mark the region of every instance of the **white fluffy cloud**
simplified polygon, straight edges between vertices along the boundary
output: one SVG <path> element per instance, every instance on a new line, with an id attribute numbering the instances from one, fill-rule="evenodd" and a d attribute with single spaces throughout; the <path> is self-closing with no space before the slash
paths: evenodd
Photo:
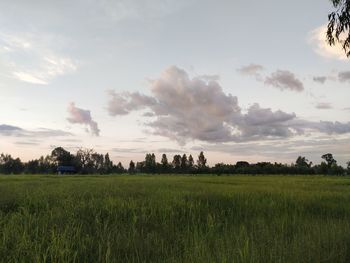
<path id="1" fill-rule="evenodd" d="M 110 98 L 108 106 L 109 114 L 113 116 L 127 114 L 132 111 L 143 109 L 150 113 L 142 116 L 151 116 L 145 124 L 151 128 L 151 132 L 177 141 L 182 145 L 190 140 L 199 140 L 213 143 L 217 142 L 244 141 L 285 138 L 308 131 L 313 131 L 325 133 L 345 133 L 350 132 L 350 124 L 326 122 L 311 122 L 298 119 L 294 113 L 287 113 L 280 110 L 274 111 L 269 108 L 262 108 L 257 104 L 253 104 L 246 113 L 243 113 L 238 103 L 237 97 L 230 94 L 225 94 L 217 81 L 207 81 L 199 77 L 192 78 L 183 70 L 174 66 L 165 70 L 158 79 L 151 81 L 150 86 L 152 96 L 143 95 L 138 93 L 122 93 L 110 92 Z"/>
<path id="2" fill-rule="evenodd" d="M 99 136 L 100 130 L 99 130 L 97 122 L 94 121 L 91 116 L 91 112 L 89 110 L 85 110 L 80 108 L 77 108 L 73 102 L 69 104 L 68 108 L 68 112 L 70 116 L 66 119 L 71 123 L 76 124 L 83 124 L 89 126 L 90 130 L 90 132 L 94 135 Z"/>
<path id="3" fill-rule="evenodd" d="M 58 44 L 54 42 L 58 42 L 57 37 L 49 36 L 45 37 L 29 33 L 8 33 L 0 32 L 0 54 L 3 60 L 1 70 L 10 77 L 12 77 L 24 82 L 35 84 L 45 85 L 57 77 L 60 76 L 71 73 L 77 70 L 77 63 L 71 58 L 56 51 L 54 47 L 58 45 Z"/>

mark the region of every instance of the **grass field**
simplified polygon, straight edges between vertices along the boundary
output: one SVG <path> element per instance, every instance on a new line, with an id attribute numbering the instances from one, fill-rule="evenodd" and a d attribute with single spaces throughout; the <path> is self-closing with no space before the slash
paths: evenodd
<path id="1" fill-rule="evenodd" d="M 310 263 L 319 262 L 350 262 L 350 178 L 305 176 L 142 176 L 0 176 L 0 262 L 265 262 L 306 262 Z"/>

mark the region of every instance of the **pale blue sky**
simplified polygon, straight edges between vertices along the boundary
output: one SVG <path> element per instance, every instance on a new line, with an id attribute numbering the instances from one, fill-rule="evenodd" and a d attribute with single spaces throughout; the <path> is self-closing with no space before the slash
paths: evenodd
<path id="1" fill-rule="evenodd" d="M 325 45 L 320 28 L 327 23 L 327 15 L 332 7 L 329 1 L 276 1 L 205 1 L 191 0 L 187 1 L 86 0 L 60 1 L 32 0 L 2 0 L 0 6 L 0 124 L 18 127 L 21 131 L 9 131 L 8 126 L 0 126 L 0 152 L 7 152 L 27 160 L 50 152 L 52 147 L 60 145 L 74 152 L 78 146 L 93 148 L 100 152 L 109 152 L 115 161 L 121 161 L 126 164 L 130 159 L 141 160 L 147 151 L 154 151 L 158 156 L 165 150 L 171 155 L 176 151 L 195 154 L 201 149 L 205 151 L 212 164 L 221 160 L 232 163 L 238 160 L 245 159 L 254 162 L 263 160 L 293 162 L 300 153 L 315 162 L 320 162 L 320 155 L 331 151 L 342 165 L 350 158 L 350 106 L 349 102 L 350 94 L 349 60 L 336 48 L 331 49 Z M 176 109 L 165 113 L 172 118 L 165 128 L 148 124 L 160 116 L 149 119 L 141 115 L 146 111 L 158 112 L 146 103 L 140 111 L 130 110 L 129 114 L 111 114 L 110 104 L 111 98 L 109 91 L 113 90 L 117 95 L 124 92 L 138 92 L 163 103 L 162 86 L 157 87 L 158 93 L 152 93 L 155 87 L 149 80 L 165 80 L 165 70 L 172 66 L 184 70 L 190 79 L 200 76 L 217 76 L 215 82 L 223 89 L 218 96 L 231 94 L 237 97 L 239 107 L 243 115 L 234 122 L 208 112 L 208 119 L 195 127 L 183 127 L 185 135 L 176 134 L 171 130 L 178 117 Z M 210 126 L 219 135 L 225 125 L 249 132 L 240 139 L 227 138 L 220 140 L 206 137 L 205 131 Z M 261 106 L 255 116 L 270 114 L 261 109 L 271 108 L 273 123 L 264 123 L 264 127 L 249 123 L 250 118 L 247 112 L 256 102 Z M 279 116 L 278 110 L 293 117 L 287 122 L 281 121 L 277 124 L 286 127 L 294 133 L 275 136 L 275 131 L 267 131 L 266 127 L 277 125 L 275 119 Z M 92 122 L 98 123 L 99 135 L 93 132 Z M 252 65 L 259 65 L 263 70 L 252 71 Z M 120 100 L 115 100 L 113 105 L 121 110 Z M 179 135 L 190 139 L 179 144 Z M 321 77 L 324 83 L 314 81 L 314 77 Z M 75 102 L 73 110 L 67 111 L 71 102 Z M 215 118 L 217 126 L 213 127 L 210 118 Z M 296 121 L 303 122 L 302 131 L 298 130 L 300 126 Z M 173 70 L 169 74 L 173 77 L 179 71 Z M 329 121 L 333 124 L 320 124 L 319 121 Z M 213 108 L 222 106 L 220 102 Z M 126 95 L 125 100 L 132 99 Z"/>

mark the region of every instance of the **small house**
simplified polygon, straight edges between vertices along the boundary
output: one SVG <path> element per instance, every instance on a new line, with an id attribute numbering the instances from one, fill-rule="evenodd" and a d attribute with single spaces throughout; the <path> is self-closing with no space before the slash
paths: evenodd
<path id="1" fill-rule="evenodd" d="M 75 167 L 73 166 L 58 166 L 57 170 L 58 174 L 74 174 L 76 171 Z"/>

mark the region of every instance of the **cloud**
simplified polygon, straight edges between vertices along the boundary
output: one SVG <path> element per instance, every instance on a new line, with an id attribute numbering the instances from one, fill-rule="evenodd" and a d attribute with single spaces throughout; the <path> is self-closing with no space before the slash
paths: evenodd
<path id="1" fill-rule="evenodd" d="M 323 133 L 331 135 L 332 134 L 345 134 L 350 133 L 350 122 L 346 123 L 342 123 L 337 121 L 333 122 L 329 121 L 321 121 L 317 122 L 313 121 L 309 121 L 300 119 L 295 119 L 297 120 L 294 120 L 290 123 L 291 127 L 299 132 L 299 133 L 312 132 L 316 131 L 320 133 Z"/>
<path id="2" fill-rule="evenodd" d="M 340 82 L 350 82 L 350 71 L 342 71 L 344 72 L 339 72 L 338 74 L 338 78 Z"/>
<path id="3" fill-rule="evenodd" d="M 265 84 L 278 88 L 282 90 L 290 90 L 300 92 L 304 90 L 304 86 L 303 84 L 292 72 L 284 70 L 277 70 L 277 71 L 273 73 L 268 77 L 266 77 L 265 82 Z"/>
<path id="4" fill-rule="evenodd" d="M 161 148 L 157 149 L 157 152 L 160 153 L 178 153 L 176 154 L 183 152 L 183 150 L 176 149 L 166 148 Z"/>
<path id="5" fill-rule="evenodd" d="M 263 108 L 256 103 L 249 107 L 246 113 L 242 112 L 236 96 L 224 93 L 218 82 L 214 81 L 207 81 L 197 77 L 191 79 L 186 71 L 173 66 L 164 71 L 158 79 L 150 81 L 150 89 L 152 96 L 143 95 L 138 93 L 123 93 L 109 92 L 110 98 L 108 104 L 109 114 L 113 116 L 124 115 L 137 110 L 146 110 L 152 114 L 150 118 L 143 116 L 147 121 L 143 122 L 150 133 L 168 138 L 176 141 L 181 145 L 194 140 L 204 141 L 212 143 L 229 142 L 237 142 L 267 140 L 290 137 L 311 132 L 318 132 L 330 134 L 335 133 L 340 134 L 349 132 L 350 124 L 335 122 L 313 122 L 300 119 L 293 113 L 287 113 L 280 110 L 274 111 L 269 108 Z"/>
<path id="6" fill-rule="evenodd" d="M 49 34 L 39 34 L 18 32 L 6 33 L 2 31 L 0 34 L 0 55 L 2 56 L 3 64 L 1 69 L 8 77 L 12 77 L 24 82 L 42 85 L 46 85 L 51 81 L 59 76 L 75 72 L 77 69 L 77 63 L 71 58 L 54 49 L 63 41 L 59 41 L 57 36 L 53 36 Z"/>
<path id="7" fill-rule="evenodd" d="M 344 165 L 349 159 L 349 153 L 350 141 L 348 137 L 336 139 L 327 136 L 325 137 L 316 137 L 306 140 L 303 138 L 299 138 L 291 140 L 279 140 L 259 142 L 250 142 L 235 144 L 230 143 L 208 144 L 203 144 L 199 146 L 192 147 L 191 150 L 195 151 L 218 152 L 229 154 L 233 156 L 237 156 L 236 158 L 232 158 L 232 163 L 235 163 L 234 159 L 241 158 L 250 158 L 256 162 L 257 160 L 264 161 L 276 161 L 280 160 L 294 162 L 299 155 L 305 156 L 317 164 L 321 161 L 321 155 L 328 152 L 334 153 L 337 160 Z"/>
<path id="8" fill-rule="evenodd" d="M 0 133 L 1 135 L 5 135 L 9 136 L 16 133 L 20 133 L 24 130 L 19 127 L 9 125 L 5 124 L 1 124 L 0 127 Z"/>
<path id="9" fill-rule="evenodd" d="M 252 62 L 252 64 L 245 66 L 242 67 L 236 70 L 243 75 L 254 76 L 258 81 L 262 81 L 262 77 L 260 73 L 260 72 L 264 70 L 264 68 L 263 66 L 258 64 L 253 64 Z"/>
<path id="10" fill-rule="evenodd" d="M 73 135 L 71 133 L 60 130 L 49 129 L 45 128 L 39 128 L 35 130 L 28 130 L 15 126 L 5 124 L 1 124 L 0 127 L 0 135 L 4 136 L 25 137 L 39 137 L 37 138 L 46 137 L 54 137 L 69 136 Z"/>
<path id="11" fill-rule="evenodd" d="M 309 37 L 308 41 L 312 46 L 315 52 L 319 55 L 326 58 L 342 60 L 347 60 L 347 58 L 341 44 L 337 43 L 333 46 L 331 46 L 327 43 L 326 38 L 327 25 L 323 25 L 313 30 L 309 33 Z"/>
<path id="12" fill-rule="evenodd" d="M 19 141 L 15 142 L 16 145 L 29 146 L 36 146 L 40 145 L 40 142 L 28 141 Z"/>
<path id="13" fill-rule="evenodd" d="M 314 78 L 313 76 L 313 81 L 316 82 L 321 83 L 319 84 L 324 84 L 326 82 L 327 78 L 326 76 L 315 76 Z"/>
<path id="14" fill-rule="evenodd" d="M 132 153 L 136 154 L 143 153 L 147 153 L 147 151 L 139 148 L 113 148 L 111 151 L 118 153 Z"/>
<path id="15" fill-rule="evenodd" d="M 147 107 L 147 106 L 151 106 L 155 104 L 156 100 L 154 98 L 144 95 L 141 94 L 137 92 L 129 93 L 131 92 L 119 93 L 114 92 L 116 91 L 110 90 L 112 91 L 108 91 L 110 98 L 107 108 L 108 111 L 111 116 L 121 115 L 125 115 L 129 113 L 130 111 L 143 109 Z M 147 115 L 151 114 L 152 113 L 147 113 Z"/>
<path id="16" fill-rule="evenodd" d="M 288 137 L 292 136 L 291 127 L 287 126 L 288 122 L 296 118 L 295 113 L 286 113 L 279 110 L 274 112 L 268 108 L 262 108 L 256 103 L 248 109 L 248 113 L 242 116 L 242 123 L 240 124 L 240 128 L 244 135 L 243 140 L 256 140 L 269 138 Z"/>
<path id="17" fill-rule="evenodd" d="M 333 108 L 331 104 L 329 103 L 324 102 L 320 102 L 316 104 L 316 108 L 319 109 L 331 109 Z"/>
<path id="18" fill-rule="evenodd" d="M 90 132 L 94 135 L 99 136 L 100 130 L 99 130 L 97 122 L 94 121 L 91 116 L 91 112 L 89 110 L 85 110 L 80 108 L 77 108 L 73 102 L 69 104 L 68 108 L 68 112 L 70 116 L 67 119 L 70 123 L 75 124 L 82 124 L 86 125 L 90 127 Z"/>

